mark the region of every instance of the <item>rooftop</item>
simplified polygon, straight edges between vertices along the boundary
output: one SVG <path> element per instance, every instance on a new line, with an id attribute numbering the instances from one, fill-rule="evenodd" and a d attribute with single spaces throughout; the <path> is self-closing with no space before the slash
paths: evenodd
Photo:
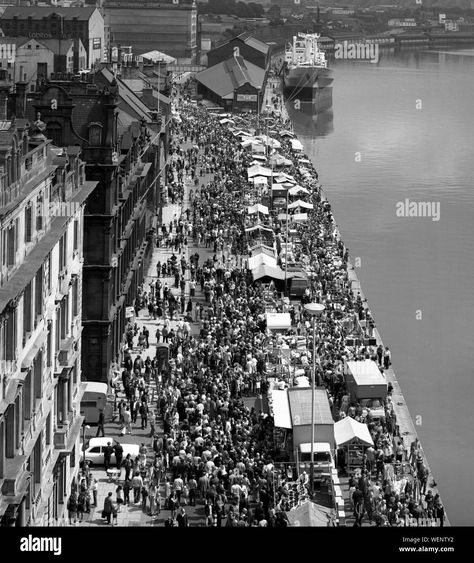
<path id="1" fill-rule="evenodd" d="M 266 54 L 268 53 L 270 48 L 268 44 L 255 38 L 248 33 L 245 32 L 229 40 L 226 40 L 216 47 L 216 49 L 228 44 L 236 39 L 238 39 L 254 49 Z"/>
<path id="2" fill-rule="evenodd" d="M 290 388 L 288 391 L 288 398 L 290 406 L 291 415 L 293 426 L 300 426 L 311 425 L 311 398 L 312 392 L 311 388 Z M 334 423 L 330 408 L 326 390 L 317 388 L 314 393 L 314 424 L 332 424 Z"/>
<path id="3" fill-rule="evenodd" d="M 30 17 L 34 19 L 39 19 L 51 17 L 54 13 L 65 20 L 72 20 L 76 19 L 82 21 L 88 21 L 97 8 L 95 6 L 79 7 L 73 7 L 65 8 L 52 6 L 48 7 L 28 6 L 30 7 L 16 6 L 8 6 L 4 12 L 0 17 L 0 19 L 12 19 L 16 17 L 21 20 L 27 19 Z"/>
<path id="4" fill-rule="evenodd" d="M 253 64 L 241 57 L 233 57 L 229 59 L 200 72 L 196 75 L 196 79 L 210 90 L 216 93 L 221 97 L 233 98 L 234 90 L 247 83 L 257 89 L 261 89 L 264 81 L 265 74 L 265 70 Z"/>

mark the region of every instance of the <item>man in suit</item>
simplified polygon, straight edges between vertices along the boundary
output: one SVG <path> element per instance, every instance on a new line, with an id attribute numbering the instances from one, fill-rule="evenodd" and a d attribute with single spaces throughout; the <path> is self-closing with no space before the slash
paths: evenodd
<path id="1" fill-rule="evenodd" d="M 141 427 L 142 429 L 146 429 L 147 425 L 147 421 L 148 415 L 149 410 L 147 404 L 144 402 L 142 402 L 139 408 L 139 410 L 141 418 Z"/>
<path id="2" fill-rule="evenodd" d="M 119 471 L 121 469 L 123 457 L 123 447 L 118 443 L 117 443 L 114 448 L 116 459 L 116 467 Z"/>
<path id="3" fill-rule="evenodd" d="M 103 517 L 107 519 L 107 524 L 111 524 L 111 518 L 113 510 L 113 501 L 112 497 L 113 493 L 109 492 L 107 497 L 105 498 L 104 503 L 103 513 Z"/>
<path id="4" fill-rule="evenodd" d="M 111 442 L 108 442 L 103 451 L 104 455 L 104 462 L 105 470 L 109 469 L 111 460 L 111 456 L 115 449 L 111 446 Z"/>

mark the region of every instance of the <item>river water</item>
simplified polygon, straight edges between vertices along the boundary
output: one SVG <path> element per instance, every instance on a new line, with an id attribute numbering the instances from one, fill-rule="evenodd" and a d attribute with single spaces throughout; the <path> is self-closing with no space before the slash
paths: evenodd
<path id="1" fill-rule="evenodd" d="M 391 348 L 393 365 L 412 416 L 416 421 L 421 442 L 440 490 L 451 525 L 474 525 L 474 489 L 472 482 L 474 457 L 474 181 L 474 50 L 465 49 L 461 51 L 412 51 L 383 55 L 378 63 L 334 60 L 333 110 L 312 120 L 309 115 L 294 121 L 295 130 L 318 171 L 323 188 L 330 201 L 345 244 L 349 247 L 352 259 L 359 257 L 362 265 L 357 272 L 385 345 Z M 397 216 L 397 203 L 412 202 L 432 202 L 432 217 Z"/>

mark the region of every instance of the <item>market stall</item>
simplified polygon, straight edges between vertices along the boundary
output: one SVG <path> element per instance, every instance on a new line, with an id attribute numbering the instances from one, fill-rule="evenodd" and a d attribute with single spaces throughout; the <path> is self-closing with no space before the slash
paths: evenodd
<path id="1" fill-rule="evenodd" d="M 363 463 L 363 458 L 366 448 L 374 445 L 371 435 L 366 424 L 363 424 L 350 417 L 347 417 L 335 423 L 334 428 L 334 435 L 337 448 L 342 448 L 345 452 L 345 457 L 348 469 L 353 469 L 357 467 L 361 467 Z"/>

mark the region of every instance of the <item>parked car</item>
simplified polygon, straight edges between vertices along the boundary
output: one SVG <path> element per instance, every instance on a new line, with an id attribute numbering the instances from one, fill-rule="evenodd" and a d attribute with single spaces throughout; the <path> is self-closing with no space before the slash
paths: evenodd
<path id="1" fill-rule="evenodd" d="M 102 437 L 98 437 L 96 438 L 92 438 L 86 443 L 85 454 L 84 457 L 83 444 L 81 444 L 81 464 L 84 459 L 88 461 L 90 466 L 99 465 L 104 465 L 104 449 L 110 441 L 111 446 L 113 447 L 119 443 L 114 438 Z M 120 443 L 123 449 L 123 457 L 125 458 L 129 453 L 134 458 L 139 455 L 139 445 L 133 444 Z M 111 457 L 111 463 L 113 464 L 116 462 L 115 457 L 115 453 L 113 453 Z"/>

